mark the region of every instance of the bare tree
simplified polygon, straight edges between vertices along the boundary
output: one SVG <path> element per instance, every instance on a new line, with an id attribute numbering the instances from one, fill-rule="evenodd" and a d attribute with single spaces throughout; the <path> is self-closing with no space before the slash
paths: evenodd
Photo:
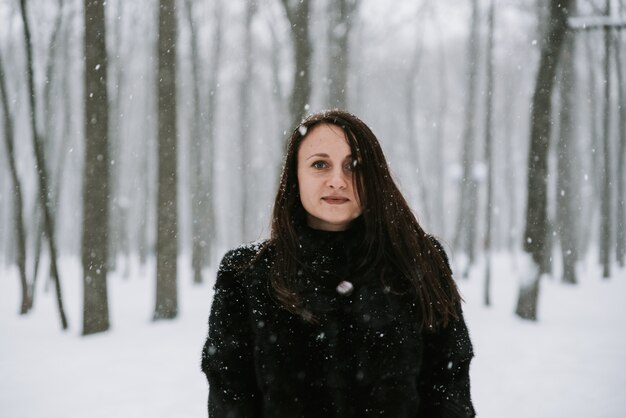
<path id="1" fill-rule="evenodd" d="M 329 51 L 329 64 L 327 80 L 328 86 L 328 106 L 343 109 L 347 108 L 348 91 L 349 59 L 349 41 L 351 31 L 360 0 L 337 0 L 328 2 L 329 12 L 329 24 L 328 29 Z"/>
<path id="2" fill-rule="evenodd" d="M 294 63 L 294 74 L 291 94 L 289 102 L 291 117 L 291 126 L 295 126 L 300 123 L 307 110 L 311 94 L 311 75 L 312 43 L 310 39 L 309 20 L 310 0 L 282 0 L 291 29 Z"/>
<path id="3" fill-rule="evenodd" d="M 537 308 L 539 293 L 539 286 L 546 243 L 546 232 L 548 227 L 547 204 L 548 156 L 550 141 L 552 109 L 551 101 L 558 61 L 567 27 L 567 17 L 573 0 L 551 0 L 548 27 L 544 34 L 544 41 L 541 48 L 539 67 L 532 102 L 530 140 L 528 160 L 527 204 L 526 211 L 526 226 L 524 236 L 524 249 L 532 258 L 534 269 L 523 273 L 531 276 L 524 279 L 520 288 L 516 310 L 516 314 L 524 319 L 537 320 Z"/>
<path id="4" fill-rule="evenodd" d="M 67 48 L 67 43 L 62 43 L 59 38 L 63 28 L 64 5 L 63 0 L 59 0 L 58 12 L 54 19 L 53 28 L 47 48 L 48 52 L 45 68 L 45 83 L 43 89 L 43 104 L 42 111 L 46 136 L 43 152 L 46 157 L 44 161 L 46 171 L 49 175 L 49 206 L 53 223 L 53 231 L 58 237 L 56 225 L 57 215 L 56 211 L 59 205 L 60 189 L 60 183 L 64 167 L 65 147 L 69 140 L 70 136 L 68 132 L 61 136 L 59 144 L 55 144 L 54 135 L 55 116 L 62 109 L 66 114 L 70 112 L 62 106 L 55 106 L 52 97 L 53 88 L 55 85 L 54 78 L 57 66 L 63 63 L 63 59 L 56 56 L 61 46 Z M 43 238 L 45 234 L 44 225 L 41 221 L 41 209 L 34 205 L 32 217 L 36 236 L 33 261 L 33 279 L 30 285 L 31 292 L 28 309 L 32 308 L 35 298 L 35 292 L 42 251 L 47 242 Z M 52 266 L 50 265 L 50 276 L 52 276 Z M 62 100 L 67 100 L 67 96 L 63 95 Z"/>
<path id="5" fill-rule="evenodd" d="M 213 257 L 216 226 L 214 186 L 215 170 L 214 170 L 216 131 L 216 120 L 219 91 L 219 79 L 222 57 L 222 43 L 223 45 L 222 26 L 223 15 L 222 6 L 222 0 L 213 0 L 213 30 L 212 35 L 213 45 L 210 57 L 210 63 L 208 71 L 208 96 L 206 124 L 207 137 L 204 155 L 205 161 L 203 165 L 204 170 L 202 178 L 206 179 L 203 193 L 206 204 L 206 209 L 204 212 L 203 224 L 206 229 L 206 242 L 205 249 L 207 265 Z"/>
<path id="6" fill-rule="evenodd" d="M 177 31 L 176 0 L 159 0 L 158 70 L 158 153 L 159 165 L 158 169 L 157 250 L 156 302 L 154 313 L 154 320 L 176 318 L 178 309 L 177 292 L 177 257 L 178 253 L 177 236 L 177 141 L 178 137 L 176 119 L 176 47 Z"/>
<path id="7" fill-rule="evenodd" d="M 494 84 L 494 12 L 494 1 L 490 0 L 489 4 L 488 21 L 488 31 L 486 51 L 487 56 L 486 63 L 486 110 L 485 133 L 485 162 L 487 169 L 487 200 L 485 213 L 486 215 L 486 222 L 484 243 L 486 268 L 485 275 L 484 294 L 483 301 L 486 306 L 491 306 L 491 262 L 492 240 L 493 198 L 493 167 L 494 163 L 493 156 L 493 115 L 494 111 L 493 106 Z"/>
<path id="8" fill-rule="evenodd" d="M 205 223 L 203 217 L 207 201 L 204 195 L 204 179 L 202 175 L 204 140 L 202 130 L 203 126 L 202 121 L 205 117 L 202 107 L 201 97 L 202 83 L 200 74 L 201 68 L 198 37 L 198 29 L 194 17 L 194 6 L 197 2 L 190 0 L 185 0 L 185 6 L 186 18 L 189 26 L 190 38 L 192 85 L 192 110 L 190 156 L 191 219 L 192 225 L 191 237 L 192 241 L 192 266 L 195 283 L 202 283 L 202 269 L 206 262 L 205 255 L 203 248 L 207 240 Z"/>
<path id="9" fill-rule="evenodd" d="M 624 51 L 624 46 L 620 35 L 616 34 L 614 38 L 614 45 L 617 79 L 618 103 L 622 103 L 619 107 L 619 113 L 618 136 L 619 140 L 617 160 L 617 212 L 616 216 L 617 220 L 616 233 L 616 259 L 620 267 L 624 267 L 626 263 L 626 157 L 626 75 L 625 73 L 626 67 L 623 62 L 625 56 Z"/>
<path id="10" fill-rule="evenodd" d="M 611 33 L 613 29 L 620 30 L 626 27 L 626 21 L 611 16 L 610 1 L 606 1 L 604 10 L 593 2 L 589 4 L 594 13 L 603 15 L 570 18 L 569 26 L 572 30 L 585 31 L 591 31 L 602 30 L 604 42 L 604 77 L 600 79 L 596 67 L 600 59 L 594 54 L 596 45 L 598 40 L 589 35 L 584 38 L 589 65 L 589 107 L 591 115 L 591 141 L 592 153 L 591 162 L 593 169 L 593 202 L 600 202 L 600 223 L 599 227 L 600 237 L 600 263 L 603 267 L 604 278 L 610 276 L 610 260 L 611 246 L 613 242 L 611 229 L 613 190 L 614 186 L 610 178 L 613 174 L 612 163 L 612 156 L 610 148 L 610 107 L 611 77 L 612 73 L 610 65 Z M 603 106 L 599 105 L 597 96 L 599 96 L 597 82 L 599 78 L 604 84 L 603 101 Z M 594 224 L 590 222 L 583 224 L 581 236 L 588 237 Z M 584 253 L 587 249 L 590 240 L 580 240 L 580 253 Z M 595 213 L 597 205 L 592 205 L 587 209 L 591 216 Z M 602 117 L 602 130 L 599 123 L 599 112 Z M 619 237 L 620 220 L 617 222 L 617 233 Z M 623 13 L 623 5 L 621 5 L 620 15 Z M 618 188 L 622 179 L 618 178 Z M 618 212 L 620 209 L 620 202 L 618 202 Z M 622 83 L 618 80 L 618 86 Z M 620 163 L 618 154 L 618 166 Z"/>
<path id="11" fill-rule="evenodd" d="M 44 230 L 48 240 L 51 263 L 51 272 L 54 283 L 57 296 L 57 302 L 62 328 L 67 330 L 68 324 L 63 305 L 62 293 L 57 264 L 57 250 L 55 241 L 54 226 L 50 207 L 51 203 L 50 199 L 48 175 L 45 162 L 43 142 L 38 131 L 36 97 L 34 82 L 33 65 L 33 58 L 30 28 L 25 0 L 21 0 L 20 5 L 24 31 L 27 63 L 27 78 L 29 95 L 30 119 L 31 131 L 36 160 L 39 185 L 39 204 L 41 205 L 44 218 Z"/>
<path id="12" fill-rule="evenodd" d="M 599 78 L 597 66 L 597 58 L 595 52 L 597 40 L 591 35 L 584 38 L 585 53 L 588 70 L 587 84 L 588 90 L 586 94 L 588 98 L 589 124 L 589 129 L 590 147 L 592 151 L 589 156 L 591 166 L 592 200 L 595 204 L 588 205 L 585 213 L 580 216 L 584 219 L 587 218 L 595 218 L 595 213 L 597 209 L 600 197 L 601 185 L 601 163 L 599 149 L 601 149 L 601 134 L 599 122 L 598 88 L 597 81 Z M 587 222 L 582 225 L 581 237 L 588 237 L 595 226 L 595 222 Z M 589 250 L 590 240 L 584 239 L 580 239 L 580 249 L 582 255 Z"/>
<path id="13" fill-rule="evenodd" d="M 126 88 L 127 83 L 124 69 L 129 55 L 124 49 L 125 42 L 123 29 L 129 14 L 124 7 L 126 3 L 122 0 L 109 0 L 105 5 L 105 13 L 109 14 L 107 31 L 109 56 L 107 57 L 108 65 L 108 83 L 116 87 L 110 90 L 109 98 L 110 108 L 108 114 L 110 128 L 108 132 L 108 144 L 110 160 L 116 163 L 117 169 L 110 172 L 109 185 L 110 198 L 108 200 L 109 207 L 108 228 L 109 245 L 108 268 L 113 272 L 117 267 L 118 256 L 123 254 L 128 256 L 128 237 L 126 217 L 126 211 L 123 204 L 124 198 L 122 184 L 125 180 L 122 166 L 123 140 L 122 135 L 124 115 L 123 101 L 127 93 Z M 114 13 L 114 19 L 109 15 Z"/>
<path id="14" fill-rule="evenodd" d="M 478 0 L 472 0 L 472 13 L 470 33 L 468 42 L 467 89 L 463 133 L 462 137 L 463 145 L 461 159 L 463 163 L 463 171 L 460 188 L 460 196 L 454 245 L 457 249 L 461 249 L 468 256 L 468 266 L 462 275 L 467 276 L 470 266 L 474 264 L 477 217 L 477 194 L 478 188 L 475 176 L 475 139 L 476 135 L 475 116 L 477 106 L 478 76 L 477 78 L 479 49 L 480 8 Z"/>
<path id="15" fill-rule="evenodd" d="M 23 199 L 22 188 L 16 165 L 14 146 L 15 140 L 12 115 L 10 111 L 5 76 L 4 66 L 0 54 L 0 97 L 2 106 L 4 123 L 4 140 L 7 160 L 13 188 L 13 214 L 17 243 L 16 247 L 17 265 L 19 271 L 22 296 L 20 314 L 26 314 L 32 305 L 32 290 L 29 284 L 26 271 L 26 235 L 23 217 Z"/>
<path id="16" fill-rule="evenodd" d="M 85 81 L 84 99 L 85 107 L 85 154 L 83 196 L 83 232 L 82 236 L 83 294 L 83 336 L 108 330 L 109 326 L 108 299 L 107 291 L 109 219 L 109 156 L 108 133 L 107 54 L 106 47 L 105 0 L 84 0 L 84 18 L 85 36 L 84 47 Z"/>
<path id="17" fill-rule="evenodd" d="M 578 247 L 577 242 L 578 220 L 573 205 L 580 201 L 580 196 L 575 183 L 574 172 L 575 159 L 577 159 L 575 146 L 576 142 L 576 134 L 574 128 L 574 114 L 575 98 L 574 71 L 575 35 L 573 31 L 568 30 L 565 36 L 560 68 L 560 112 L 559 135 L 557 141 L 557 231 L 559 237 L 563 269 L 562 282 L 573 284 L 577 283 L 576 266 L 578 259 Z"/>
<path id="18" fill-rule="evenodd" d="M 612 232 L 612 202 L 613 198 L 611 134 L 610 130 L 611 124 L 611 93 L 612 83 L 610 59 L 611 55 L 611 29 L 608 27 L 604 27 L 604 78 L 603 129 L 602 127 L 603 137 L 602 147 L 603 153 L 603 164 L 602 189 L 600 203 L 601 210 L 600 217 L 600 262 L 603 268 L 603 278 L 609 278 L 611 274 L 611 254 Z M 606 1 L 606 15 L 610 16 L 610 0 Z"/>

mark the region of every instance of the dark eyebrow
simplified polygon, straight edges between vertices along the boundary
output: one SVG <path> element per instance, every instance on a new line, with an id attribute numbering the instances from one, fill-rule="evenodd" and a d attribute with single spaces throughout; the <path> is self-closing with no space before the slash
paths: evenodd
<path id="1" fill-rule="evenodd" d="M 312 158 L 317 157 L 325 158 L 329 158 L 329 155 L 325 153 L 317 153 L 308 157 L 305 161 L 307 161 Z"/>
<path id="2" fill-rule="evenodd" d="M 324 153 L 317 153 L 308 157 L 305 161 L 307 161 L 312 158 L 316 157 L 323 158 L 330 158 L 328 154 Z M 352 154 L 348 154 L 345 158 L 344 156 L 344 160 L 352 159 Z"/>

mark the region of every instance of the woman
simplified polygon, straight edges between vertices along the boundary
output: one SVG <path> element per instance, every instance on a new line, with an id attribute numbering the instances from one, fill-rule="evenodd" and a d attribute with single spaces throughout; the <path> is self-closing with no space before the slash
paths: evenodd
<path id="1" fill-rule="evenodd" d="M 471 417 L 475 415 L 470 396 L 469 365 L 474 352 L 461 313 L 461 299 L 441 244 L 423 231 L 392 178 L 377 138 L 360 119 L 346 112 L 335 110 L 311 115 L 292 133 L 274 207 L 270 240 L 252 245 L 245 245 L 227 253 L 219 268 L 209 323 L 209 330 L 202 357 L 202 368 L 209 382 L 209 417 L 425 417 Z"/>

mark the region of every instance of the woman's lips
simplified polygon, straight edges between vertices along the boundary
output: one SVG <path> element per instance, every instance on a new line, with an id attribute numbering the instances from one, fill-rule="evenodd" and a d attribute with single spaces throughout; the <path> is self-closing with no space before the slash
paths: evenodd
<path id="1" fill-rule="evenodd" d="M 350 200 L 344 197 L 334 196 L 326 196 L 328 197 L 323 197 L 322 200 L 330 204 L 341 204 L 345 203 L 349 201 Z"/>

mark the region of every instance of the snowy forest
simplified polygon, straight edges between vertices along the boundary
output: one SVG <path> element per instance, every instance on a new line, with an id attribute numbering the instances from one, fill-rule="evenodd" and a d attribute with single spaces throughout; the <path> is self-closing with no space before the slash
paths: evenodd
<path id="1" fill-rule="evenodd" d="M 626 402 L 617 390 L 626 384 L 624 375 L 626 267 L 626 0 L 395 0 L 0 0 L 0 371 L 0 416 L 204 416 L 206 388 L 198 366 L 216 268 L 227 248 L 269 237 L 270 217 L 287 138 L 306 114 L 328 108 L 346 109 L 366 121 L 379 138 L 396 179 L 424 229 L 443 241 L 464 298 L 477 355 L 472 387 L 479 417 L 614 417 L 626 415 Z M 109 373 L 102 383 L 92 383 L 93 373 Z M 94 402 L 107 404 L 96 413 L 87 408 Z M 40 360 L 40 350 L 58 359 Z M 572 403 L 564 416 L 558 405 Z"/>

